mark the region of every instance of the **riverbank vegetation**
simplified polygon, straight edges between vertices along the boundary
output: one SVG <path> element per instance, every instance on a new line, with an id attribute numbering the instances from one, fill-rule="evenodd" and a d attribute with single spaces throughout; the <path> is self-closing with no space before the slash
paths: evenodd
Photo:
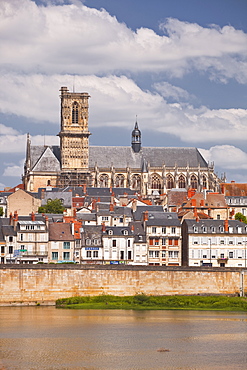
<path id="1" fill-rule="evenodd" d="M 137 310 L 214 310 L 237 311 L 247 311 L 247 298 L 243 297 L 212 296 L 148 296 L 144 294 L 138 294 L 134 296 L 126 296 L 122 297 L 110 295 L 91 296 L 81 297 L 73 297 L 56 300 L 56 307 L 59 308 L 82 309 L 114 309 Z"/>

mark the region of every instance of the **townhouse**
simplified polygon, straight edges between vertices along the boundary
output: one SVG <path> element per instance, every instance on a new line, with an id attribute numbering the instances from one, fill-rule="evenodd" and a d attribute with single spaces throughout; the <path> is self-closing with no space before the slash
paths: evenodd
<path id="1" fill-rule="evenodd" d="M 237 220 L 186 220 L 183 221 L 182 228 L 182 238 L 183 242 L 182 246 L 183 254 L 183 265 L 188 266 L 202 266 L 225 267 L 246 267 L 247 225 Z"/>

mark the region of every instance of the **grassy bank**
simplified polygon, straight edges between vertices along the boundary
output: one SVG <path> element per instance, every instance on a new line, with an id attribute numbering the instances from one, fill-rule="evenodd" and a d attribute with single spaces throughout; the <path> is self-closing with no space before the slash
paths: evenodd
<path id="1" fill-rule="evenodd" d="M 247 298 L 237 297 L 215 296 L 149 296 L 142 294 L 137 294 L 139 295 L 121 297 L 117 296 L 107 295 L 80 297 L 75 297 L 60 299 L 56 301 L 56 307 L 59 308 L 82 309 L 114 309 L 137 310 L 195 310 L 214 310 L 237 311 L 247 311 Z"/>

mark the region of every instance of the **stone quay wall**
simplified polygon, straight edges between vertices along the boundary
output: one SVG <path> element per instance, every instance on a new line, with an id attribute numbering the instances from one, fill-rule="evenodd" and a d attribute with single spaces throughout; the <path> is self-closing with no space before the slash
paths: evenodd
<path id="1" fill-rule="evenodd" d="M 143 293 L 149 295 L 239 295 L 247 294 L 247 269 L 235 268 L 210 268 L 166 267 L 144 266 L 133 266 L 67 265 L 0 265 L 0 305 L 29 304 L 54 304 L 56 299 L 74 296 L 83 296 L 109 294 L 122 296 Z"/>

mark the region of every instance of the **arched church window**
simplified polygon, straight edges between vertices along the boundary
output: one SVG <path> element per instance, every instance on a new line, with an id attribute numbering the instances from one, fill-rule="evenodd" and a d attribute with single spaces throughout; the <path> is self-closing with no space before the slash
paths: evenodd
<path id="1" fill-rule="evenodd" d="M 131 182 L 131 186 L 133 190 L 140 190 L 141 184 L 141 177 L 138 175 L 136 174 L 132 176 Z"/>
<path id="2" fill-rule="evenodd" d="M 153 174 L 151 177 L 151 188 L 154 189 L 161 189 L 161 179 L 157 174 Z"/>
<path id="3" fill-rule="evenodd" d="M 202 180 L 204 190 L 205 189 L 207 188 L 207 179 L 205 175 L 203 175 Z"/>
<path id="4" fill-rule="evenodd" d="M 191 178 L 191 186 L 193 189 L 197 189 L 198 184 L 197 179 L 195 175 L 192 175 Z"/>
<path id="5" fill-rule="evenodd" d="M 186 186 L 185 181 L 185 177 L 182 175 L 180 175 L 178 179 L 178 187 L 181 188 L 185 188 Z"/>
<path id="6" fill-rule="evenodd" d="M 172 175 L 168 174 L 166 178 L 166 187 L 167 189 L 171 189 L 174 188 L 174 180 Z"/>
<path id="7" fill-rule="evenodd" d="M 79 109 L 78 104 L 77 102 L 74 102 L 72 106 L 72 124 L 78 124 Z"/>
<path id="8" fill-rule="evenodd" d="M 124 187 L 124 175 L 118 174 L 115 179 L 115 186 L 118 187 Z"/>
<path id="9" fill-rule="evenodd" d="M 109 178 L 107 174 L 102 174 L 99 179 L 99 181 L 100 187 L 107 188 L 108 186 L 108 184 Z"/>

